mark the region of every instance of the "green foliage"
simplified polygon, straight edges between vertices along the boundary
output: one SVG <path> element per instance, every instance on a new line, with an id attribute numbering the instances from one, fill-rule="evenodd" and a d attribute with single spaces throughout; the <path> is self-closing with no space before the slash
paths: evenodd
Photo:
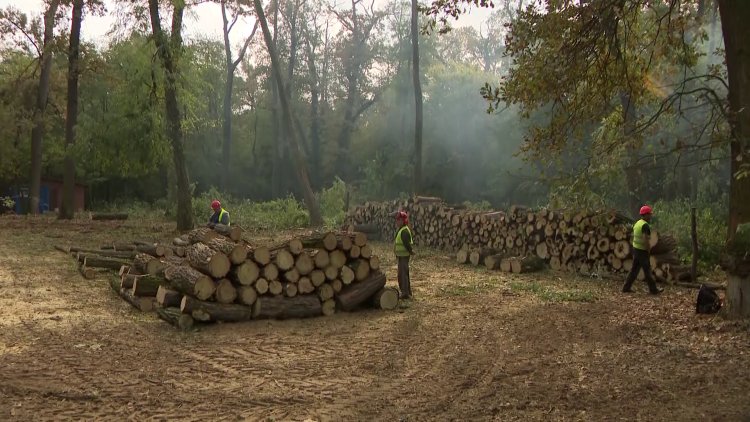
<path id="1" fill-rule="evenodd" d="M 546 302 L 593 302 L 597 299 L 593 291 L 581 289 L 560 289 L 550 286 L 546 286 L 535 280 L 530 282 L 510 282 L 511 291 L 518 292 L 529 292 Z"/>
<path id="2" fill-rule="evenodd" d="M 704 270 L 714 268 L 718 263 L 724 248 L 727 236 L 727 201 L 726 196 L 723 200 L 715 201 L 700 200 L 692 206 L 689 200 L 683 199 L 671 201 L 657 201 L 654 205 L 654 216 L 653 225 L 657 230 L 668 233 L 674 236 L 678 243 L 678 254 L 684 261 L 689 262 L 692 256 L 691 223 L 691 207 L 696 206 L 696 218 L 699 249 L 698 263 Z"/>
<path id="3" fill-rule="evenodd" d="M 321 213 L 324 219 L 325 225 L 332 228 L 338 227 L 343 223 L 346 213 L 345 207 L 346 203 L 347 187 L 345 183 L 340 179 L 336 178 L 330 188 L 325 188 L 317 195 L 320 205 Z"/>
<path id="4" fill-rule="evenodd" d="M 0 199 L 0 211 L 5 210 L 13 210 L 15 206 L 15 202 L 12 198 L 5 196 L 1 196 Z"/>

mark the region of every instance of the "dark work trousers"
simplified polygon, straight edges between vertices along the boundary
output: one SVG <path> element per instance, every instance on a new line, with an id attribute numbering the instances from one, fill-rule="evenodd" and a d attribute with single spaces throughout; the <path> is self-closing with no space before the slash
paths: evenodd
<path id="1" fill-rule="evenodd" d="M 401 293 L 401 298 L 411 298 L 412 294 L 410 284 L 409 270 L 409 266 L 410 256 L 397 256 L 398 264 L 398 279 L 399 289 Z"/>
<path id="2" fill-rule="evenodd" d="M 648 251 L 639 249 L 633 248 L 633 262 L 631 270 L 626 279 L 626 281 L 623 287 L 623 291 L 627 291 L 630 290 L 640 270 L 643 269 L 646 281 L 648 284 L 650 292 L 654 293 L 658 290 L 655 282 L 653 278 L 650 263 L 650 255 Z"/>

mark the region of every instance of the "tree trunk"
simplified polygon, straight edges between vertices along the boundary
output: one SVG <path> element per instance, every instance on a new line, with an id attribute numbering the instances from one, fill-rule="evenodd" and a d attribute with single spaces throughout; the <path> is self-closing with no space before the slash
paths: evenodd
<path id="1" fill-rule="evenodd" d="M 310 224 L 317 227 L 323 223 L 319 205 L 310 185 L 306 164 L 304 160 L 298 143 L 293 128 L 290 106 L 288 102 L 281 75 L 279 59 L 275 48 L 273 44 L 267 21 L 260 0 L 254 0 L 255 11 L 262 29 L 271 60 L 272 70 L 279 89 L 279 96 L 282 107 L 282 115 L 285 126 L 289 128 L 289 138 L 298 182 L 303 191 L 304 198 L 310 217 Z"/>
<path id="2" fill-rule="evenodd" d="M 64 169 L 62 202 L 58 217 L 62 219 L 72 219 L 75 211 L 74 206 L 75 162 L 72 148 L 75 142 L 78 108 L 78 86 L 79 72 L 78 65 L 79 57 L 80 35 L 84 0 L 74 0 L 73 5 L 70 35 L 68 59 L 67 104 L 65 130 L 66 149 Z"/>
<path id="3" fill-rule="evenodd" d="M 202 300 L 208 299 L 214 294 L 216 287 L 215 283 L 211 278 L 188 266 L 174 266 L 166 269 L 164 273 L 166 279 L 170 281 L 170 286 L 177 291 L 187 295 L 192 295 Z"/>
<path id="4" fill-rule="evenodd" d="M 738 225 L 750 221 L 750 198 L 747 194 L 750 190 L 750 169 L 747 158 L 750 153 L 750 51 L 748 47 L 750 43 L 750 35 L 744 25 L 750 17 L 750 3 L 725 0 L 719 0 L 719 5 L 725 49 L 729 87 L 728 95 L 730 110 L 731 140 L 731 168 L 729 218 L 729 228 L 728 239 L 730 244 L 733 239 Z"/>
<path id="5" fill-rule="evenodd" d="M 750 49 L 750 34 L 745 26 L 750 18 L 750 2 L 742 1 L 718 0 L 721 19 L 729 86 L 728 95 L 730 114 L 729 120 L 731 129 L 730 154 L 731 165 L 728 236 L 727 241 L 728 251 L 732 251 L 738 225 L 750 222 L 750 188 L 750 165 L 747 160 L 750 155 Z M 736 316 L 750 316 L 750 278 L 729 273 L 730 285 L 727 291 L 727 299 L 730 304 L 729 312 Z"/>
<path id="6" fill-rule="evenodd" d="M 312 317 L 322 315 L 322 310 L 321 303 L 317 296 L 313 295 L 298 295 L 293 297 L 277 296 L 268 297 L 266 296 L 258 298 L 256 304 L 258 310 L 257 319 L 278 319 L 301 318 Z"/>
<path id="7" fill-rule="evenodd" d="M 177 328 L 184 331 L 188 331 L 192 329 L 195 323 L 192 316 L 182 313 L 179 308 L 180 304 L 175 307 L 157 307 L 156 311 L 159 317 Z"/>
<path id="8" fill-rule="evenodd" d="M 208 320 L 217 321 L 226 321 L 230 322 L 243 321 L 247 321 L 253 319 L 257 313 L 255 307 L 236 304 L 222 304 L 202 301 L 185 295 L 182 300 L 180 308 L 183 313 L 192 315 L 195 319 L 196 313 L 200 313 L 209 317 Z M 203 320 L 206 318 L 199 318 Z"/>
<path id="9" fill-rule="evenodd" d="M 168 43 L 162 30 L 159 12 L 159 0 L 149 0 L 150 17 L 153 35 L 164 70 L 165 76 L 164 89 L 166 110 L 167 132 L 173 151 L 173 160 L 177 182 L 177 230 L 187 230 L 193 228 L 192 202 L 189 179 L 185 160 L 180 106 L 177 94 L 177 63 L 182 45 L 181 31 L 185 3 L 181 1 L 173 2 L 172 32 Z"/>
<path id="10" fill-rule="evenodd" d="M 37 214 L 39 210 L 42 164 L 42 145 L 45 129 L 45 116 L 49 93 L 49 88 L 52 66 L 52 55 L 51 47 L 54 37 L 55 16 L 60 2 L 59 0 L 51 0 L 44 15 L 44 34 L 42 50 L 40 79 L 37 91 L 36 106 L 34 113 L 34 125 L 31 138 L 31 170 L 30 179 L 29 206 L 28 213 Z"/>
<path id="11" fill-rule="evenodd" d="M 415 99 L 415 132 L 414 145 L 415 149 L 414 156 L 414 168 L 412 193 L 415 194 L 419 193 L 421 187 L 422 167 L 422 145 L 423 105 L 422 92 L 420 78 L 419 36 L 418 15 L 419 17 L 418 0 L 412 0 L 411 26 L 412 46 L 413 80 Z"/>
<path id="12" fill-rule="evenodd" d="M 355 283 L 349 285 L 343 288 L 341 292 L 336 296 L 336 301 L 340 309 L 347 311 L 351 311 L 370 298 L 385 287 L 386 279 L 385 275 L 381 273 L 376 273 L 371 275 L 368 279 Z"/>

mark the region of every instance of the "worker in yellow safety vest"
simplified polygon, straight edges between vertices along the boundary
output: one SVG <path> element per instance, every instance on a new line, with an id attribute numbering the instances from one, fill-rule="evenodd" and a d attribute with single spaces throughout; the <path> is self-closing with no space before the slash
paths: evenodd
<path id="1" fill-rule="evenodd" d="M 408 213 L 399 210 L 396 214 L 396 224 L 398 229 L 395 240 L 394 246 L 394 250 L 398 263 L 398 281 L 401 299 L 411 299 L 412 297 L 409 274 L 409 265 L 410 257 L 414 255 L 413 244 L 413 238 L 411 230 L 408 225 Z"/>
<path id="2" fill-rule="evenodd" d="M 217 199 L 211 202 L 211 207 L 214 213 L 209 217 L 208 226 L 213 227 L 217 224 L 222 224 L 228 226 L 230 225 L 230 218 L 229 214 L 226 210 L 222 208 L 221 204 Z"/>
<path id="3" fill-rule="evenodd" d="M 660 293 L 664 290 L 657 287 L 653 277 L 650 261 L 650 240 L 651 230 L 649 222 L 652 220 L 652 207 L 645 205 L 640 208 L 640 213 L 641 219 L 637 221 L 633 227 L 632 249 L 633 259 L 632 267 L 626 279 L 626 281 L 622 289 L 623 293 L 633 293 L 632 285 L 638 275 L 639 271 L 643 269 L 646 281 L 648 284 L 650 293 L 655 295 Z"/>

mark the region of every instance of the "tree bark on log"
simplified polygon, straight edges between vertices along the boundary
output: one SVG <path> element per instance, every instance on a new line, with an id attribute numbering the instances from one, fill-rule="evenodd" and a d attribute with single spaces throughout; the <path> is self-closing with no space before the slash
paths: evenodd
<path id="1" fill-rule="evenodd" d="M 216 286 L 213 280 L 208 276 L 188 266 L 174 266 L 167 268 L 164 272 L 165 278 L 170 282 L 170 286 L 175 290 L 187 295 L 191 295 L 201 300 L 205 300 L 211 297 L 215 293 Z"/>
<path id="2" fill-rule="evenodd" d="M 227 237 L 233 241 L 233 242 L 237 242 L 241 240 L 242 236 L 242 229 L 236 226 L 228 226 L 221 224 L 216 224 L 213 228 L 214 231 L 222 235 Z"/>
<path id="3" fill-rule="evenodd" d="M 298 295 L 294 297 L 276 296 L 266 296 L 258 298 L 259 307 L 257 319 L 279 319 L 302 318 L 312 317 L 322 315 L 322 308 L 321 303 L 317 296 L 313 295 Z"/>
<path id="4" fill-rule="evenodd" d="M 166 308 L 175 307 L 179 308 L 182 298 L 182 294 L 163 285 L 158 288 L 156 295 L 156 301 L 161 307 Z"/>
<path id="5" fill-rule="evenodd" d="M 162 273 L 166 268 L 166 264 L 160 260 L 150 255 L 144 253 L 140 253 L 136 255 L 133 261 L 133 266 L 139 273 L 144 274 L 158 275 Z"/>
<path id="6" fill-rule="evenodd" d="M 165 285 L 168 283 L 165 278 L 159 276 L 145 275 L 135 279 L 132 286 L 132 292 L 134 296 L 144 297 L 147 296 L 156 296 L 160 286 Z"/>
<path id="7" fill-rule="evenodd" d="M 385 286 L 386 278 L 383 273 L 375 273 L 365 280 L 345 286 L 335 299 L 338 307 L 345 311 L 351 311 L 362 304 Z"/>
<path id="8" fill-rule="evenodd" d="M 225 277 L 231 268 L 231 264 L 228 257 L 222 253 L 212 249 L 204 243 L 198 242 L 187 248 L 186 253 L 187 260 L 192 267 L 214 278 L 221 278 Z"/>
<path id="9" fill-rule="evenodd" d="M 195 316 L 196 312 L 202 313 L 209 316 L 210 320 L 215 321 L 235 322 L 242 321 L 248 321 L 253 319 L 257 315 L 255 307 L 236 304 L 225 304 L 202 301 L 186 295 L 183 297 L 180 308 L 181 312 Z"/>
<path id="10" fill-rule="evenodd" d="M 183 331 L 189 331 L 193 329 L 195 322 L 191 315 L 180 312 L 179 303 L 177 307 L 170 306 L 168 307 L 156 307 L 156 311 L 159 318 L 167 322 L 177 328 Z"/>
<path id="11" fill-rule="evenodd" d="M 100 257 L 92 255 L 77 253 L 77 259 L 81 265 L 85 267 L 100 268 L 111 269 L 109 270 L 117 271 L 124 265 L 128 265 L 128 262 L 124 260 L 112 258 Z"/>
<path id="12" fill-rule="evenodd" d="M 244 245 L 236 243 L 222 237 L 217 237 L 204 243 L 210 248 L 220 252 L 227 256 L 232 264 L 237 265 L 242 264 L 247 259 L 248 253 L 248 249 Z"/>

